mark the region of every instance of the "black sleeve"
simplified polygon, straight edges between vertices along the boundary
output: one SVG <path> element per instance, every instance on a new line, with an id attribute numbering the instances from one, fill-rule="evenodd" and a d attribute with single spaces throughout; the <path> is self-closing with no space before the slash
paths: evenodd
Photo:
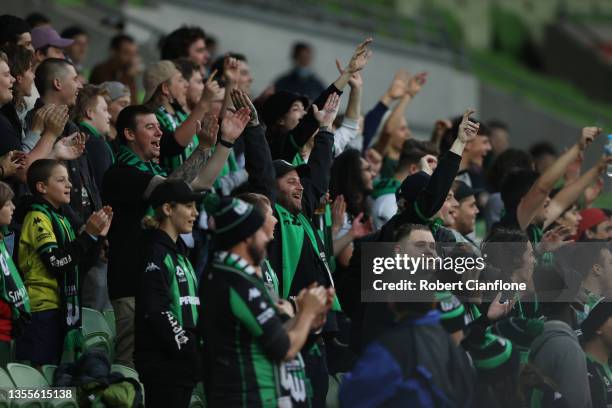
<path id="1" fill-rule="evenodd" d="M 598 371 L 591 362 L 587 361 L 588 378 L 591 397 L 592 405 L 593 408 L 606 408 L 607 406 L 606 402 L 607 396 L 607 388 L 602 379 Z"/>
<path id="2" fill-rule="evenodd" d="M 141 264 L 144 269 L 141 274 L 140 293 L 139 301 L 146 323 L 158 338 L 165 349 L 174 356 L 189 358 L 196 351 L 196 335 L 182 327 L 179 323 L 178 319 L 171 310 L 171 299 L 168 278 L 173 271 L 168 270 L 162 259 L 167 255 L 158 247 L 157 247 L 142 259 L 145 261 Z"/>
<path id="3" fill-rule="evenodd" d="M 65 273 L 70 271 L 81 263 L 86 262 L 96 255 L 101 241 L 99 237 L 97 241 L 84 231 L 73 241 L 60 247 L 60 246 L 41 247 L 37 252 L 42 262 L 49 271 L 57 277 L 62 277 Z"/>
<path id="4" fill-rule="evenodd" d="M 247 127 L 244 131 L 241 139 L 244 143 L 245 166 L 248 176 L 249 191 L 265 195 L 274 204 L 276 197 L 275 176 L 270 149 L 265 137 L 265 128 L 261 125 L 254 127 Z"/>
<path id="5" fill-rule="evenodd" d="M 241 324 L 245 326 L 249 333 L 257 339 L 263 349 L 265 354 L 273 361 L 282 361 L 286 355 L 290 347 L 290 340 L 274 307 L 257 287 L 244 278 L 235 274 L 231 274 L 229 290 L 229 301 L 230 309 L 235 318 L 239 320 Z"/>
<path id="6" fill-rule="evenodd" d="M 333 155 L 332 149 L 333 145 L 333 133 L 325 131 L 319 131 L 315 138 L 315 142 L 311 153 L 308 162 L 309 175 L 302 178 L 302 184 L 304 188 L 303 199 L 303 211 L 309 218 L 318 206 L 320 198 L 325 195 L 329 187 L 330 175 L 330 171 L 332 163 Z"/>
<path id="7" fill-rule="evenodd" d="M 456 175 L 461 160 L 461 156 L 449 151 L 440 158 L 438 165 L 431 176 L 427 185 L 417 196 L 415 203 L 407 208 L 400 214 L 399 223 L 408 222 L 415 219 L 415 215 L 423 221 L 422 217 L 428 219 L 438 212 L 446 199 Z"/>
<path id="8" fill-rule="evenodd" d="M 166 158 L 177 156 L 183 153 L 186 146 L 182 146 L 176 141 L 174 132 L 162 127 L 162 136 L 160 142 L 160 161 Z"/>
<path id="9" fill-rule="evenodd" d="M 104 140 L 95 136 L 90 136 L 86 143 L 87 156 L 90 163 L 94 179 L 97 186 L 102 186 L 103 177 L 105 172 L 112 164 L 112 158 Z"/>
<path id="10" fill-rule="evenodd" d="M 290 162 L 292 161 L 299 148 L 306 144 L 319 127 L 319 124 L 314 115 L 312 107 L 310 107 L 306 115 L 301 119 L 296 127 L 290 131 L 287 136 L 288 140 L 285 141 L 282 156 L 281 158 Z M 317 106 L 319 110 L 323 108 L 328 97 L 333 93 L 342 94 L 342 91 L 339 90 L 332 84 L 319 95 L 313 104 Z"/>
<path id="11" fill-rule="evenodd" d="M 104 175 L 102 187 L 102 196 L 104 204 L 114 205 L 115 203 L 128 204 L 138 204 L 142 202 L 146 190 L 151 180 L 154 176 L 132 167 L 120 165 L 116 167 L 111 167 Z"/>

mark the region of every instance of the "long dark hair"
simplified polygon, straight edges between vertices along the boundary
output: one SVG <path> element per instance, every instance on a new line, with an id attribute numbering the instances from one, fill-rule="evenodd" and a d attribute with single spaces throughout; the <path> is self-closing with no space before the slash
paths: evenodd
<path id="1" fill-rule="evenodd" d="M 359 151 L 355 149 L 347 149 L 335 159 L 331 169 L 331 178 L 329 186 L 331 199 L 335 199 L 338 195 L 343 195 L 347 206 L 347 213 L 354 218 L 362 212 L 366 218 L 369 213 L 367 206 L 367 196 L 372 192 L 365 187 L 361 172 L 361 155 Z"/>

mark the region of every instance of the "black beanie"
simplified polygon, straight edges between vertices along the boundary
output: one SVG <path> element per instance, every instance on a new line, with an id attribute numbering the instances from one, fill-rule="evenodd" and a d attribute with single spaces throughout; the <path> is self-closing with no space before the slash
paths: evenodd
<path id="1" fill-rule="evenodd" d="M 494 335 L 488 331 L 479 332 L 475 329 L 462 343 L 463 347 L 468 351 L 480 378 L 489 383 L 498 382 L 503 379 L 517 374 L 520 367 L 520 362 L 518 354 L 514 349 L 511 341 L 502 337 Z"/>
<path id="2" fill-rule="evenodd" d="M 465 320 L 465 307 L 458 298 L 449 291 L 443 292 L 436 292 L 435 297 L 437 301 L 437 308 L 441 313 L 440 318 L 440 322 L 447 332 L 451 334 L 464 329 L 466 325 Z"/>
<path id="3" fill-rule="evenodd" d="M 612 302 L 608 301 L 611 299 L 605 299 L 605 300 L 596 305 L 589 313 L 585 320 L 582 322 L 581 327 L 583 341 L 589 341 L 596 335 L 596 331 L 602 327 L 609 317 L 612 317 Z"/>
<path id="4" fill-rule="evenodd" d="M 530 348 L 533 341 L 542 333 L 544 324 L 543 320 L 515 317 L 510 317 L 499 320 L 491 327 L 494 333 L 509 339 L 516 346 L 521 349 L 526 350 Z"/>
<path id="5" fill-rule="evenodd" d="M 253 235 L 264 223 L 264 217 L 259 210 L 252 205 L 245 202 L 239 199 L 225 198 L 220 200 L 214 215 L 215 228 L 214 237 L 215 248 L 221 250 L 226 250 Z"/>

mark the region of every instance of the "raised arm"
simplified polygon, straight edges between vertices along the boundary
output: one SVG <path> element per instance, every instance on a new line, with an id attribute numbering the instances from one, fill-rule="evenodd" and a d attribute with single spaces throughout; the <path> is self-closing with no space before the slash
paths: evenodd
<path id="1" fill-rule="evenodd" d="M 416 213 L 424 222 L 437 213 L 445 201 L 457 173 L 462 154 L 466 144 L 475 138 L 480 124 L 469 121 L 469 116 L 473 114 L 475 110 L 469 109 L 464 112 L 462 121 L 459 127 L 458 135 L 451 147 L 450 151 L 440 157 L 437 167 L 433 172 L 426 187 L 417 196 L 414 207 L 406 207 L 400 216 L 404 218 L 409 217 L 416 212 Z"/>
<path id="2" fill-rule="evenodd" d="M 320 95 L 313 103 L 311 108 L 294 129 L 292 129 L 289 135 L 292 143 L 286 143 L 282 158 L 286 160 L 291 161 L 297 152 L 296 146 L 299 148 L 306 144 L 316 131 L 319 124 L 314 115 L 314 107 L 321 110 L 331 94 L 341 94 L 343 90 L 349 82 L 350 78 L 364 68 L 372 54 L 368 47 L 373 40 L 369 38 L 359 44 L 352 56 L 350 61 L 346 68 L 340 75 L 337 80 Z"/>
<path id="3" fill-rule="evenodd" d="M 180 145 L 184 147 L 188 146 L 198 131 L 198 122 L 202 120 L 205 114 L 210 111 L 210 107 L 211 103 L 219 89 L 219 85 L 214 80 L 214 76 L 217 74 L 215 70 L 206 81 L 205 88 L 200 99 L 186 119 L 175 129 L 174 136 L 175 141 Z"/>
<path id="4" fill-rule="evenodd" d="M 401 119 L 405 118 L 405 114 L 408 106 L 420 91 L 426 81 L 427 73 L 423 72 L 410 77 L 407 81 L 407 85 L 406 92 L 392 111 L 385 125 L 386 132 L 382 133 L 387 137 L 381 137 L 374 146 L 381 154 L 386 155 L 390 139 L 391 131 L 395 129 L 401 125 Z M 406 71 L 404 75 L 409 75 Z"/>
<path id="5" fill-rule="evenodd" d="M 265 137 L 265 129 L 259 122 L 257 112 L 245 91 L 235 90 L 232 94 L 233 104 L 238 109 L 245 108 L 249 108 L 251 112 L 251 117 L 248 124 L 243 133 L 243 139 L 245 147 L 245 167 L 248 174 L 249 191 L 265 195 L 272 203 L 275 203 L 276 197 L 276 184 L 275 175 L 270 148 Z"/>
<path id="6" fill-rule="evenodd" d="M 309 177 L 301 181 L 304 188 L 303 198 L 305 206 L 304 212 L 310 216 L 318 204 L 320 197 L 326 193 L 328 189 L 330 177 L 330 170 L 332 162 L 332 153 L 333 135 L 331 132 L 331 126 L 337 114 L 340 100 L 340 96 L 336 94 L 331 94 L 321 112 L 318 108 L 313 107 L 314 113 L 320 125 L 319 131 L 315 138 L 315 142 L 308 162 L 309 172 Z"/>
<path id="7" fill-rule="evenodd" d="M 545 229 L 551 224 L 568 208 L 579 199 L 580 195 L 593 183 L 598 179 L 605 169 L 607 165 L 612 163 L 612 157 L 605 156 L 600 159 L 600 161 L 587 172 L 571 183 L 566 186 L 556 194 L 547 207 L 547 216 L 543 228 Z"/>
<path id="8" fill-rule="evenodd" d="M 250 112 L 249 108 L 244 108 L 234 113 L 227 111 L 221 125 L 221 142 L 216 145 L 215 151 L 205 166 L 197 168 L 197 172 L 194 178 L 190 180 L 186 178 L 190 183 L 194 190 L 200 190 L 212 188 L 214 182 L 220 173 L 224 165 L 228 158 L 231 148 L 236 139 L 240 136 L 249 120 Z"/>
<path id="9" fill-rule="evenodd" d="M 531 222 L 538 212 L 556 183 L 563 175 L 567 168 L 603 130 L 601 128 L 593 127 L 584 127 L 582 131 L 579 141 L 563 154 L 536 180 L 534 184 L 520 202 L 517 209 L 517 218 L 521 229 L 525 230 Z"/>

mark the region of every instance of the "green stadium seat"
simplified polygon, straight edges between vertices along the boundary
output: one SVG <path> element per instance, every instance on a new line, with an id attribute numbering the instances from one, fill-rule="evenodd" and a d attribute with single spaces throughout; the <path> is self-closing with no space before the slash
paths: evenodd
<path id="1" fill-rule="evenodd" d="M 189 406 L 189 408 L 205 408 L 206 406 L 203 400 L 195 393 L 193 394 L 192 394 Z"/>
<path id="2" fill-rule="evenodd" d="M 43 375 L 47 381 L 49 385 L 53 385 L 53 380 L 55 371 L 58 367 L 55 365 L 44 365 L 41 367 L 41 371 Z"/>
<path id="3" fill-rule="evenodd" d="M 116 319 L 114 310 L 110 309 L 112 310 L 106 310 L 102 313 L 108 325 L 111 330 L 112 338 L 114 340 L 116 336 Z"/>
<path id="4" fill-rule="evenodd" d="M 129 367 L 119 364 L 112 364 L 111 368 L 111 372 L 116 372 L 121 374 L 125 377 L 130 378 L 139 379 L 139 377 L 137 371 Z"/>
<path id="5" fill-rule="evenodd" d="M 49 383 L 45 378 L 42 373 L 32 367 L 18 363 L 9 363 L 7 366 L 7 370 L 11 377 L 16 387 L 21 388 L 45 388 L 49 387 Z"/>
<path id="6" fill-rule="evenodd" d="M 101 335 L 105 336 L 110 343 L 113 338 L 113 332 L 108 323 L 104 315 L 98 311 L 93 309 L 87 308 L 82 308 L 82 327 L 83 335 L 86 339 L 89 336 L 97 335 Z"/>

